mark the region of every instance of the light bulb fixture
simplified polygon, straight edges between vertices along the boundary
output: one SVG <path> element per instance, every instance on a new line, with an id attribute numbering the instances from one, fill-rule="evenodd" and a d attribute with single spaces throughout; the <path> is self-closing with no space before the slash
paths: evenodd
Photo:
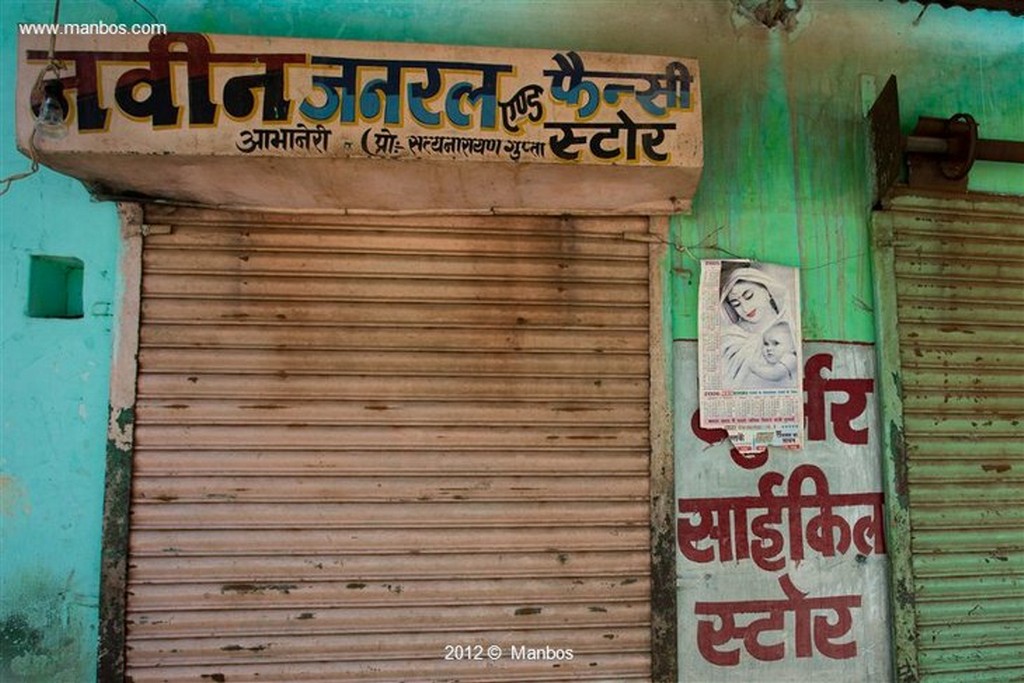
<path id="1" fill-rule="evenodd" d="M 62 95 L 63 85 L 59 80 L 53 79 L 43 83 L 43 96 L 35 118 L 34 127 L 37 134 L 42 137 L 53 140 L 58 140 L 67 136 L 68 128 L 65 122 L 66 112 Z"/>
<path id="2" fill-rule="evenodd" d="M 0 196 L 6 194 L 10 189 L 13 182 L 29 177 L 38 171 L 39 166 L 38 151 L 35 142 L 37 136 L 52 139 L 64 138 L 68 131 L 65 121 L 69 111 L 68 102 L 63 96 L 63 84 L 60 78 L 61 71 L 65 68 L 63 62 L 56 59 L 56 31 L 50 34 L 48 55 L 49 59 L 48 63 L 39 73 L 30 94 L 30 106 L 35 116 L 32 132 L 28 140 L 28 151 L 32 162 L 29 171 L 12 174 L 0 179 Z M 52 26 L 57 26 L 59 22 L 60 0 L 54 0 L 54 13 Z M 47 81 L 44 77 L 50 72 L 57 78 Z"/>

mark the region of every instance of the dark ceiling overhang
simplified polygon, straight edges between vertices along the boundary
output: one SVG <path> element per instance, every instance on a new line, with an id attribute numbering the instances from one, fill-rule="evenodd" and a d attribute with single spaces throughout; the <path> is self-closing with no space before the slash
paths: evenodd
<path id="1" fill-rule="evenodd" d="M 1015 16 L 1024 16 L 1024 0 L 898 0 L 904 4 L 912 2 L 922 5 L 938 5 L 944 8 L 960 7 L 969 10 L 982 9 L 994 11 L 1003 11 Z"/>

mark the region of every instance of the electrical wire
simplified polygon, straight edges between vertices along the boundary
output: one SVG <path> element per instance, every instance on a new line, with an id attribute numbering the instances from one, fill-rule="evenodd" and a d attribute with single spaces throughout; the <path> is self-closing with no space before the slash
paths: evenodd
<path id="1" fill-rule="evenodd" d="M 40 95 L 43 91 L 43 84 L 47 73 L 53 73 L 59 80 L 61 71 L 66 67 L 62 62 L 56 59 L 56 29 L 50 35 L 48 54 L 48 63 L 39 73 L 31 91 L 33 97 Z M 0 180 L 0 196 L 5 195 L 10 189 L 13 183 L 33 175 L 39 170 L 38 151 L 35 142 L 36 131 L 34 126 L 28 141 L 31 164 L 28 171 L 12 174 Z M 55 0 L 54 6 L 53 23 L 55 29 L 59 24 L 60 0 Z"/>
<path id="2" fill-rule="evenodd" d="M 139 0 L 133 0 L 134 4 L 138 6 L 144 10 L 155 22 L 160 23 L 160 21 L 156 14 L 154 13 Z"/>
<path id="3" fill-rule="evenodd" d="M 17 181 L 31 176 L 37 172 L 39 168 L 39 164 L 36 153 L 35 138 L 36 131 L 33 128 L 29 141 L 29 148 L 31 163 L 29 170 L 22 172 L 10 175 L 0 180 L 0 197 L 8 192 L 12 184 Z"/>

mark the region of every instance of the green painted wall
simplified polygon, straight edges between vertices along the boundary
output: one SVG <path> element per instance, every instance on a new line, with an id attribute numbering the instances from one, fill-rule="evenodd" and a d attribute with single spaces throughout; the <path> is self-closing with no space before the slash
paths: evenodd
<path id="1" fill-rule="evenodd" d="M 898 77 L 903 131 L 908 133 L 920 115 L 947 117 L 959 112 L 971 112 L 980 122 L 982 138 L 1024 139 L 1024 19 L 991 12 L 930 7 L 915 25 L 921 5 L 886 2 L 807 2 L 805 20 L 792 32 L 768 31 L 744 21 L 737 29 L 719 20 L 713 37 L 693 52 L 701 61 L 704 80 L 705 172 L 692 215 L 675 220 L 677 241 L 687 246 L 713 244 L 726 251 L 693 250 L 697 258 L 730 258 L 730 254 L 802 267 L 803 336 L 809 340 L 874 341 L 866 223 L 871 205 L 863 98 L 870 104 L 891 73 Z M 675 338 L 696 338 L 696 286 L 699 270 L 696 261 L 684 252 L 676 255 Z M 972 189 L 1024 193 L 1024 165 L 978 163 L 972 173 Z"/>
<path id="2" fill-rule="evenodd" d="M 693 215 L 672 220 L 675 240 L 692 248 L 673 252 L 672 334 L 676 339 L 696 338 L 695 295 L 699 266 L 691 255 L 713 259 L 731 254 L 802 266 L 805 338 L 872 342 L 873 330 L 867 227 L 870 204 L 862 102 L 894 72 L 899 78 L 904 131 L 921 115 L 975 114 L 984 138 L 1024 138 L 1024 19 L 983 11 L 944 10 L 888 0 L 806 0 L 794 31 L 769 30 L 739 15 L 728 0 L 403 0 L 219 0 L 142 0 L 171 30 L 325 38 L 428 42 L 661 54 L 696 57 L 702 66 L 706 164 Z M 4 650 L 0 678 L 15 680 L 90 680 L 95 658 L 96 611 L 107 404 L 118 242 L 116 213 L 111 205 L 92 203 L 78 183 L 45 170 L 15 185 L 0 201 L 2 392 L 2 539 L 0 642 Z M 84 261 L 83 317 L 72 321 L 26 318 L 30 255 L 74 256 Z M 0 173 L 6 175 L 29 166 L 13 144 L 14 74 L 17 22 L 50 22 L 50 0 L 0 1 Z M 63 0 L 63 22 L 145 23 L 152 19 L 132 0 Z M 1023 166 L 980 164 L 972 174 L 973 189 L 1024 192 Z M 726 251 L 696 248 L 711 243 Z"/>

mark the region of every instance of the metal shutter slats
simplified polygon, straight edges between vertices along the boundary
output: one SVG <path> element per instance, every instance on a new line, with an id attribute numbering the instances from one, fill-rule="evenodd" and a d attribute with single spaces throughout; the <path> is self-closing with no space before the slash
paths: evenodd
<path id="1" fill-rule="evenodd" d="M 241 213 L 149 206 L 145 221 L 171 229 L 151 232 L 144 245 L 128 588 L 128 671 L 135 681 L 263 680 L 267 681 L 416 680 L 512 681 L 649 680 L 651 663 L 648 243 L 622 236 L 647 234 L 645 219 L 339 217 Z M 501 645 L 498 661 L 444 661 L 444 645 Z M 510 660 L 512 645 L 574 649 L 572 661 Z"/>
<path id="2" fill-rule="evenodd" d="M 884 219 L 891 223 L 906 452 L 905 484 L 908 504 L 914 600 L 896 602 L 913 611 L 917 665 L 921 681 L 1018 680 L 1024 673 L 1024 476 L 1024 276 L 1024 211 L 1010 200 L 982 202 L 899 196 Z"/>

